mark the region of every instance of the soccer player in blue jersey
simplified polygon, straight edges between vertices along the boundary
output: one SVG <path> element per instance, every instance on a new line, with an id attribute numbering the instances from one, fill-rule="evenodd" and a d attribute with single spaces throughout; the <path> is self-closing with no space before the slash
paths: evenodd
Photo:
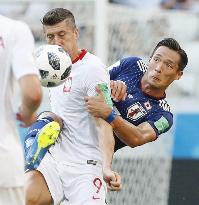
<path id="1" fill-rule="evenodd" d="M 123 100 L 114 102 L 115 107 L 118 112 L 116 112 L 105 103 L 103 95 L 99 88 L 96 88 L 99 95 L 95 97 L 87 97 L 85 98 L 89 112 L 94 116 L 103 118 L 112 125 L 115 136 L 115 151 L 125 146 L 135 147 L 156 140 L 160 134 L 164 133 L 170 129 L 173 123 L 173 114 L 171 113 L 169 105 L 167 104 L 165 91 L 172 82 L 180 79 L 188 62 L 188 58 L 186 53 L 175 39 L 171 38 L 167 38 L 160 41 L 152 52 L 148 65 L 144 64 L 141 58 L 133 57 L 124 58 L 117 63 L 110 67 L 109 71 L 111 80 L 124 82 L 128 88 L 127 97 Z M 119 93 L 119 95 L 123 96 L 125 88 L 122 90 L 123 94 L 117 88 L 116 84 L 114 90 Z"/>

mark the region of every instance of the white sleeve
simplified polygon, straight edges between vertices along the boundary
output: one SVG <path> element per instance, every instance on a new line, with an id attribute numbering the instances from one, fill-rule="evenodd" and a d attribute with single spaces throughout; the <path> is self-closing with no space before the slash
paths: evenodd
<path id="1" fill-rule="evenodd" d="M 106 83 L 108 87 L 110 92 L 110 77 L 106 68 L 104 67 L 106 66 L 102 64 L 94 67 L 90 69 L 90 73 L 89 71 L 87 77 L 86 81 L 86 85 L 87 95 L 89 96 L 93 96 L 97 95 L 97 91 L 96 93 L 95 87 L 99 84 Z"/>
<path id="2" fill-rule="evenodd" d="M 120 61 L 118 61 L 116 62 L 107 68 L 108 71 L 112 70 L 115 66 L 116 67 L 120 65 Z"/>
<path id="3" fill-rule="evenodd" d="M 13 43 L 12 63 L 12 67 L 15 78 L 18 79 L 23 76 L 29 74 L 37 74 L 38 76 L 38 71 L 35 66 L 34 57 L 33 59 L 34 45 L 34 39 L 32 34 L 28 26 L 24 23 L 17 21 L 15 21 L 15 24 L 13 28 L 14 29 L 13 33 L 15 34 L 15 40 Z"/>

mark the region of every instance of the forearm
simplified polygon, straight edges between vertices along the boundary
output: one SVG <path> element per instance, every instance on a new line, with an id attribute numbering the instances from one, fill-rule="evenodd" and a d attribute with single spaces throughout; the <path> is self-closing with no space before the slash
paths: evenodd
<path id="1" fill-rule="evenodd" d="M 41 102 L 41 101 L 40 99 L 36 100 L 30 99 L 32 98 L 27 98 L 27 96 L 23 98 L 22 99 L 21 107 L 20 107 L 22 112 L 28 114 L 26 115 L 30 115 L 32 114 L 36 111 L 39 106 Z"/>
<path id="2" fill-rule="evenodd" d="M 36 111 L 40 104 L 42 99 L 42 92 L 41 88 L 40 83 L 36 75 L 29 75 L 22 77 L 19 81 L 20 85 L 22 98 L 21 105 L 21 110 L 22 112 L 28 114 L 26 115 L 30 115 Z"/>
<path id="3" fill-rule="evenodd" d="M 99 142 L 102 155 L 103 163 L 103 169 L 110 169 L 111 167 L 114 150 L 115 142 L 113 134 L 113 131 L 111 125 L 104 121 L 103 119 L 97 118 L 96 122 L 97 122 L 98 131 L 99 137 Z"/>
<path id="4" fill-rule="evenodd" d="M 111 124 L 113 128 L 115 134 L 127 145 L 131 147 L 134 147 L 142 145 L 149 142 L 154 141 L 157 137 L 155 132 L 151 126 L 146 122 L 143 123 L 137 126 L 134 125 L 125 120 L 121 117 L 120 116 L 116 116 L 116 117 L 112 122 Z"/>

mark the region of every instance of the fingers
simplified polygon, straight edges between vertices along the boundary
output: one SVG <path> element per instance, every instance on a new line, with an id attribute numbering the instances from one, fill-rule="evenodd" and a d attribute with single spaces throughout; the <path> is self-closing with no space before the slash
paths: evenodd
<path id="1" fill-rule="evenodd" d="M 116 172 L 112 172 L 114 171 L 109 170 L 109 172 L 106 172 L 107 176 L 106 174 L 105 181 L 107 182 L 107 186 L 108 190 L 113 191 L 117 191 L 121 190 L 122 187 L 121 182 L 121 176 Z"/>
<path id="2" fill-rule="evenodd" d="M 118 191 L 121 190 L 122 186 L 121 181 L 121 177 L 117 172 L 113 172 L 115 173 L 115 176 L 116 180 L 114 181 L 110 181 L 110 185 L 112 189 L 110 190 L 114 191 Z"/>
<path id="3" fill-rule="evenodd" d="M 98 84 L 95 88 L 97 93 L 99 94 L 97 95 L 102 95 L 103 96 L 104 95 L 102 91 L 99 87 Z"/>
<path id="4" fill-rule="evenodd" d="M 118 101 L 125 100 L 125 99 L 127 95 L 127 87 L 124 82 L 120 81 L 111 81 L 110 85 L 111 89 L 111 93 L 112 97 L 115 101 Z"/>

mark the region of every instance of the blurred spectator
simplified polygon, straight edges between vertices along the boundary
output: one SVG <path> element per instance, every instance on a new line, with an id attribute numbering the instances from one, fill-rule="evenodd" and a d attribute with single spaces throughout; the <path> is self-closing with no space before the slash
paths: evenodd
<path id="1" fill-rule="evenodd" d="M 159 7 L 160 0 L 152 0 L 154 1 L 148 0 L 138 0 L 140 1 L 134 0 L 108 0 L 112 3 L 116 3 L 120 4 L 127 5 L 137 8 L 143 9 L 150 8 L 155 8 Z"/>
<path id="2" fill-rule="evenodd" d="M 193 1 L 191 0 L 161 0 L 161 3 L 160 1 L 161 8 L 166 9 L 179 9 L 186 10 L 191 8 Z"/>

